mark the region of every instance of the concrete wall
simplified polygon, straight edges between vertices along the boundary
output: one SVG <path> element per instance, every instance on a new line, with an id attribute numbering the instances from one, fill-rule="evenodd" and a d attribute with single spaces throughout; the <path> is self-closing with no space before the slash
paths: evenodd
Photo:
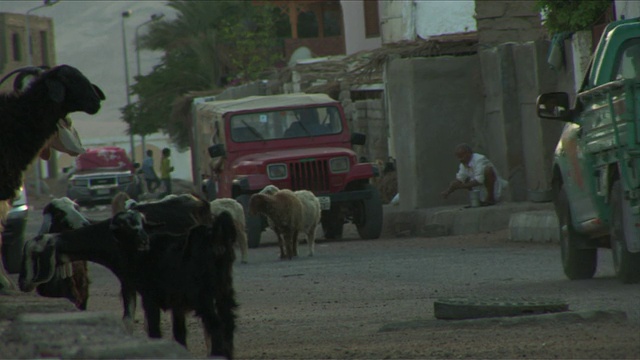
<path id="1" fill-rule="evenodd" d="M 395 59 L 387 66 L 387 90 L 391 120 L 392 132 L 395 138 L 395 146 L 398 175 L 398 186 L 401 197 L 400 208 L 407 209 L 431 207 L 467 201 L 466 194 L 453 194 L 451 200 L 447 201 L 441 198 L 440 193 L 453 178 L 457 170 L 457 161 L 453 154 L 456 143 L 472 141 L 474 132 L 473 124 L 478 123 L 483 115 L 484 103 L 480 70 L 478 56 Z"/>
<path id="2" fill-rule="evenodd" d="M 538 119 L 535 110 L 536 97 L 542 92 L 557 91 L 560 75 L 551 70 L 546 62 L 549 43 L 544 41 L 521 44 L 504 44 L 481 51 L 480 56 L 483 78 L 483 85 L 486 92 L 485 113 L 483 122 L 477 126 L 477 142 L 491 159 L 499 170 L 501 175 L 510 182 L 507 199 L 514 201 L 527 201 L 536 192 L 543 192 L 550 189 L 551 174 L 550 170 L 553 154 L 563 123 L 549 121 Z M 566 78 L 566 87 L 573 88 L 573 77 Z"/>
<path id="3" fill-rule="evenodd" d="M 419 38 L 427 39 L 432 36 L 455 33 L 476 31 L 476 20 L 474 19 L 475 7 L 475 1 L 471 0 L 443 1 L 415 1 L 416 21 L 416 33 Z"/>
<path id="4" fill-rule="evenodd" d="M 631 18 L 640 17 L 640 3 L 636 0 L 614 0 L 615 5 L 616 15 L 616 19 L 621 19 L 623 16 L 627 19 Z"/>
<path id="5" fill-rule="evenodd" d="M 382 45 L 381 37 L 377 37 L 367 38 L 365 34 L 365 25 L 363 0 L 340 0 L 344 20 L 344 38 L 346 46 L 346 55 L 350 55 L 363 50 L 370 50 L 378 48 Z"/>
<path id="6" fill-rule="evenodd" d="M 419 0 L 405 1 L 382 0 L 380 4 L 380 14 L 382 38 L 383 44 L 407 40 L 411 41 L 420 38 L 427 39 L 432 36 L 472 31 L 476 31 L 476 22 L 474 18 L 475 2 L 471 0 L 463 0 L 453 1 L 437 0 L 423 1 Z"/>

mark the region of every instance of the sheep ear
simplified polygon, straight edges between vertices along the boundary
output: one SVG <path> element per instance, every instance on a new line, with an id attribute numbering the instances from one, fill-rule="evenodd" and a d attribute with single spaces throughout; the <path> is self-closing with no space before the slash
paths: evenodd
<path id="1" fill-rule="evenodd" d="M 49 91 L 49 96 L 53 101 L 57 103 L 61 103 L 64 99 L 65 94 L 65 90 L 64 86 L 60 81 L 53 79 L 46 79 L 46 85 Z"/>
<path id="2" fill-rule="evenodd" d="M 106 98 L 103 92 L 97 85 L 93 84 L 92 85 L 92 86 L 97 95 L 99 96 L 100 100 L 106 100 Z"/>

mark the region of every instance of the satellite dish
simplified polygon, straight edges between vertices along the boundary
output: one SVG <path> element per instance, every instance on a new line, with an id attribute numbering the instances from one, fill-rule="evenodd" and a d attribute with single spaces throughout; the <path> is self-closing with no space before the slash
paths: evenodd
<path id="1" fill-rule="evenodd" d="M 304 46 L 297 48 L 292 54 L 288 63 L 289 66 L 293 66 L 300 60 L 308 59 L 313 58 L 313 56 L 311 50 L 307 47 Z"/>

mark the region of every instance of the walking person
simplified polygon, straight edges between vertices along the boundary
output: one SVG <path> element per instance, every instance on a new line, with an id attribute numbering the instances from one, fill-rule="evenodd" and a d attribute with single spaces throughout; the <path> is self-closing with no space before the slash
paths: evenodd
<path id="1" fill-rule="evenodd" d="M 146 157 L 143 161 L 142 166 L 142 170 L 147 186 L 149 193 L 153 193 L 160 185 L 160 181 L 155 171 L 154 166 L 153 152 L 150 148 L 146 152 Z"/>
<path id="2" fill-rule="evenodd" d="M 171 172 L 173 172 L 174 168 L 171 164 L 171 160 L 170 158 L 171 152 L 169 148 L 163 148 L 162 152 L 161 167 L 161 176 L 160 178 L 165 187 L 165 191 L 162 195 L 163 197 L 172 194 L 171 176 Z"/>

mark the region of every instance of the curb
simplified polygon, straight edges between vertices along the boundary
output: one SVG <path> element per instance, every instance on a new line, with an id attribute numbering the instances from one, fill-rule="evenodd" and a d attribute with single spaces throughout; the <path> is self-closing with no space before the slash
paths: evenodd
<path id="1" fill-rule="evenodd" d="M 80 312 L 66 299 L 43 298 L 36 295 L 16 292 L 10 292 L 0 295 L 0 347 L 2 351 L 1 358 L 38 358 L 83 359 L 89 358 L 102 359 L 159 358 L 174 359 L 195 358 L 186 349 L 174 341 L 163 339 L 150 339 L 145 336 L 132 335 L 126 329 L 122 320 L 116 315 L 104 312 Z"/>
<path id="2" fill-rule="evenodd" d="M 510 229 L 511 216 L 516 214 L 532 212 L 545 212 L 553 211 L 553 205 L 549 203 L 517 202 L 503 203 L 492 206 L 485 207 L 467 208 L 461 205 L 445 207 L 408 210 L 404 210 L 391 205 L 384 205 L 383 237 L 409 236 L 434 237 L 472 234 Z M 514 228 L 520 228 L 527 224 L 525 223 L 514 224 Z M 523 229 L 523 233 L 531 230 Z M 551 228 L 548 232 L 554 232 Z"/>
<path id="3" fill-rule="evenodd" d="M 559 243 L 560 230 L 558 220 L 555 211 L 551 210 L 544 210 L 540 211 L 534 211 L 512 214 L 509 223 L 509 241 L 532 242 L 552 242 Z"/>

